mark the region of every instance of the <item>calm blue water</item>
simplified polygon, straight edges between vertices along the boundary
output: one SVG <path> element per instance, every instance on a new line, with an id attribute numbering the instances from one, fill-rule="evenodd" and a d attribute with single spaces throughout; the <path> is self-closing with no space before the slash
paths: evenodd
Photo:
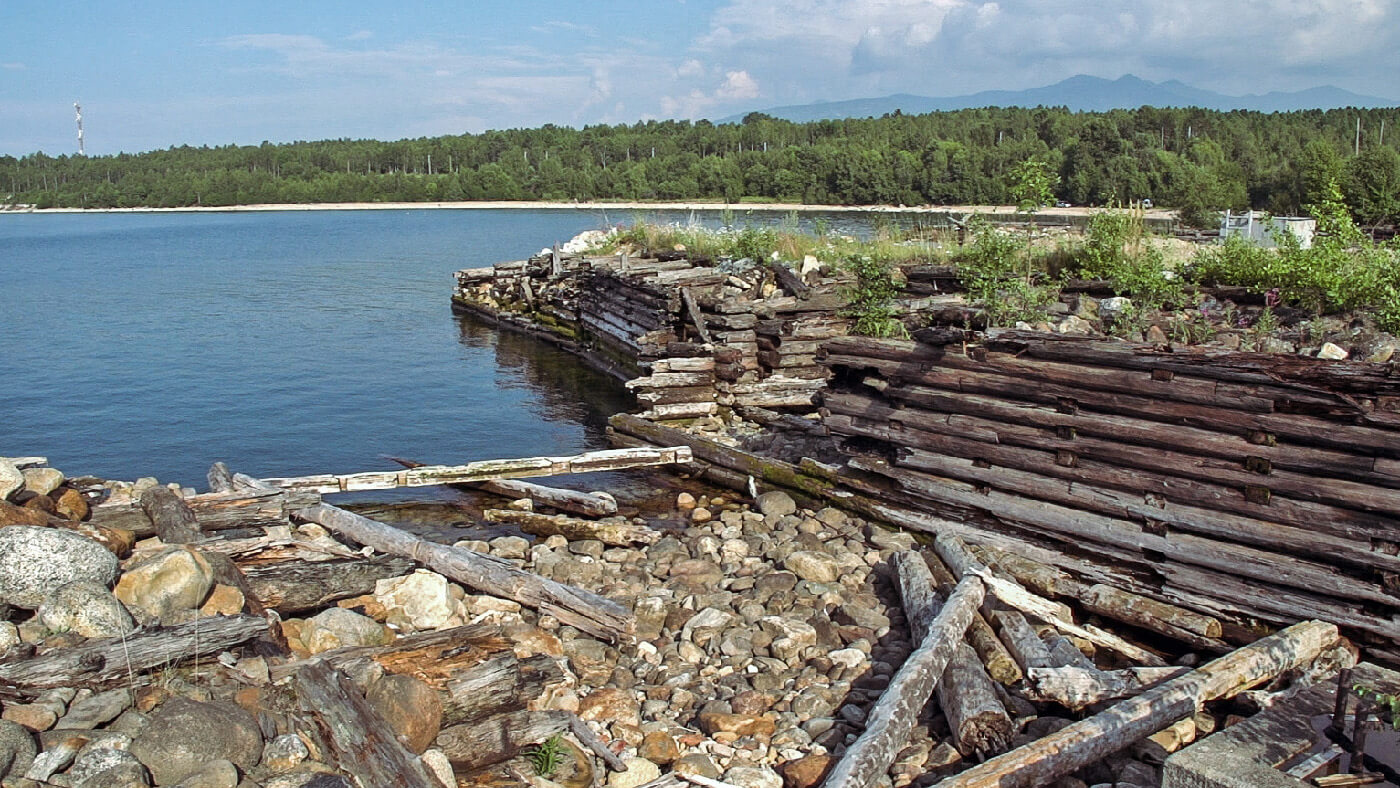
<path id="1" fill-rule="evenodd" d="M 492 330 L 451 314 L 452 272 L 525 256 L 603 223 L 603 215 L 582 211 L 450 211 L 408 210 L 226 214 L 0 215 L 0 455 L 44 455 L 67 474 L 129 479 L 148 475 L 205 489 L 204 473 L 218 459 L 235 470 L 263 476 L 392 468 L 382 454 L 448 463 L 494 458 L 571 453 L 601 447 L 605 416 L 630 406 L 619 385 L 540 343 Z"/>

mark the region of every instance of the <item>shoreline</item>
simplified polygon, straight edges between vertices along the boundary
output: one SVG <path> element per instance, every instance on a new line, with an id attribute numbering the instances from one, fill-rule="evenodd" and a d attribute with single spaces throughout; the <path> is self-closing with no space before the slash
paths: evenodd
<path id="1" fill-rule="evenodd" d="M 115 213 L 227 213 L 305 211 L 408 210 L 568 210 L 591 211 L 609 210 L 634 211 L 701 211 L 831 213 L 903 213 L 926 214 L 975 213 L 997 214 L 1016 213 L 1016 206 L 978 205 L 913 206 L 893 205 L 826 205 L 775 202 L 771 203 L 667 202 L 625 201 L 621 202 L 501 201 L 440 201 L 436 202 L 329 203 L 247 204 L 228 206 L 193 206 L 175 207 L 0 209 L 0 215 Z M 1078 207 L 1044 208 L 1036 213 L 1040 216 L 1087 216 L 1103 208 Z M 1154 208 L 1146 211 L 1146 217 L 1156 219 L 1171 219 L 1175 213 L 1168 209 Z"/>

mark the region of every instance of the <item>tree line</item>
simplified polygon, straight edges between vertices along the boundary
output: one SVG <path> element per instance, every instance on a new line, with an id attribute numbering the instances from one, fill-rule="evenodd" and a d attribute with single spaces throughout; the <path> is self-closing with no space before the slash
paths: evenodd
<path id="1" fill-rule="evenodd" d="M 739 124 L 654 120 L 628 125 L 518 129 L 390 142 L 347 139 L 252 146 L 189 147 L 107 156 L 0 156 L 0 201 L 48 207 L 171 207 L 274 203 L 490 200 L 766 200 L 829 204 L 1013 204 L 1017 167 L 1035 159 L 1056 175 L 1055 198 L 1078 205 L 1122 204 L 1147 198 L 1203 223 L 1214 210 L 1255 208 L 1285 215 L 1303 212 L 1329 183 L 1340 184 L 1348 206 L 1362 225 L 1394 224 L 1400 215 L 1399 108 L 1275 113 L 1147 108 L 1094 113 L 1071 112 L 1063 108 L 997 108 L 796 123 L 753 112 Z"/>

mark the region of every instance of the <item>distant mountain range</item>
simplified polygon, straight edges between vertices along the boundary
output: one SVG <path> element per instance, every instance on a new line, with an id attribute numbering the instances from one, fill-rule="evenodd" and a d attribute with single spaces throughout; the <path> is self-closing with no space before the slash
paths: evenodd
<path id="1" fill-rule="evenodd" d="M 1232 96 L 1190 86 L 1176 80 L 1154 83 L 1129 74 L 1113 81 L 1086 75 L 1078 75 L 1052 85 L 1019 91 L 995 90 L 960 96 L 937 98 L 907 94 L 770 108 L 759 111 L 777 118 L 800 122 L 828 119 L 877 117 L 900 110 L 905 115 L 993 106 L 1006 107 L 1066 106 L 1073 111 L 1105 111 L 1113 109 L 1134 109 L 1142 106 L 1169 107 L 1195 107 L 1226 111 L 1238 109 L 1271 112 L 1352 107 L 1387 107 L 1400 105 L 1398 101 L 1358 94 L 1331 86 L 1314 87 L 1298 91 Z M 740 122 L 745 113 L 722 118 L 721 123 Z"/>

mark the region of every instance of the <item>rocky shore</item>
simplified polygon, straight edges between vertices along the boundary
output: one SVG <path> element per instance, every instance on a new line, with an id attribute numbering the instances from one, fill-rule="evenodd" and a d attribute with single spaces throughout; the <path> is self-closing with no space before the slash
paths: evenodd
<path id="1" fill-rule="evenodd" d="M 282 550 L 333 561 L 367 554 L 312 523 L 200 534 L 183 544 L 83 522 L 89 502 L 161 498 L 166 490 L 151 479 L 135 484 L 66 479 L 55 469 L 0 460 L 0 598 L 7 606 L 0 675 L 6 677 L 0 725 L 0 772 L 5 786 L 153 786 L 275 788 L 373 784 L 343 767 L 324 709 L 307 708 L 307 664 L 353 665 L 349 655 L 373 653 L 425 637 L 471 632 L 472 643 L 548 667 L 532 695 L 521 699 L 521 713 L 577 715 L 587 733 L 525 742 L 502 740 L 498 752 L 484 752 L 471 731 L 489 726 L 491 717 L 464 725 L 431 660 L 396 662 L 387 658 L 345 669 L 346 679 L 435 785 L 555 784 L 543 771 L 570 787 L 597 784 L 627 788 L 670 774 L 752 788 L 814 787 L 863 730 L 873 707 L 914 647 L 890 557 L 915 547 L 914 538 L 831 509 L 801 509 L 785 492 L 767 492 L 752 500 L 680 493 L 672 510 L 633 519 L 635 527 L 686 521 L 624 547 L 589 539 L 512 536 L 457 544 L 522 569 L 623 602 L 635 616 L 635 638 L 607 642 L 515 602 L 481 594 L 430 570 L 409 566 L 374 582 L 372 591 L 338 599 L 337 589 L 319 589 L 331 603 L 284 618 L 270 613 L 265 634 L 144 669 L 118 663 L 106 674 L 83 667 L 94 644 L 136 649 L 139 635 L 200 626 L 212 642 L 222 623 L 248 619 L 274 601 L 248 598 L 247 574 Z M 879 785 L 932 785 L 981 757 L 953 746 L 944 709 L 931 702 Z M 1230 708 L 1179 723 L 1126 754 L 1098 762 L 1057 785 L 1158 786 L 1162 756 L 1223 722 Z M 1008 744 L 1025 743 L 1070 724 L 1070 711 L 1026 699 L 1023 685 L 1013 682 L 996 690 L 1015 726 Z M 71 681 L 14 679 L 72 654 Z M 1077 658 L 1109 668 L 1123 662 L 1083 641 Z M 554 768 L 538 768 L 545 744 Z M 464 753 L 463 736 L 478 749 Z M 1199 657 L 1177 654 L 1184 665 Z"/>

